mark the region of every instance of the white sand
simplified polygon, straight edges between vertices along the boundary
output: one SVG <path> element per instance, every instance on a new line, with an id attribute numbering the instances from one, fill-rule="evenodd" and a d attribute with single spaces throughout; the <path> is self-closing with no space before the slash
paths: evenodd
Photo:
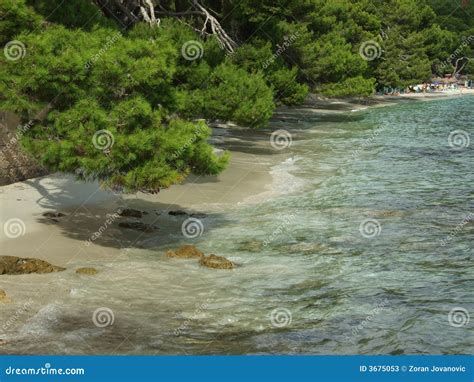
<path id="1" fill-rule="evenodd" d="M 234 152 L 228 169 L 217 177 L 190 177 L 185 183 L 163 191 L 156 195 L 139 194 L 123 196 L 102 190 L 97 183 L 87 183 L 76 181 L 73 177 L 60 174 L 55 174 L 9 185 L 0 188 L 0 223 L 3 229 L 0 233 L 0 241 L 1 255 L 39 258 L 63 267 L 80 262 L 82 266 L 87 266 L 88 261 L 116 255 L 120 252 L 120 248 L 139 245 L 141 240 L 145 240 L 151 235 L 163 237 L 164 242 L 168 235 L 181 233 L 181 220 L 169 216 L 167 211 L 181 209 L 190 212 L 212 213 L 267 191 L 273 179 L 269 173 L 271 161 L 262 156 L 257 159 L 256 155 Z M 150 212 L 141 221 L 157 225 L 160 231 L 150 234 L 116 227 L 119 221 L 135 220 L 110 216 L 119 207 L 130 207 Z M 45 211 L 61 212 L 67 214 L 56 222 L 42 216 Z M 90 245 L 85 245 L 87 240 L 104 226 L 105 228 L 98 239 Z M 108 216 L 113 223 L 107 223 Z"/>

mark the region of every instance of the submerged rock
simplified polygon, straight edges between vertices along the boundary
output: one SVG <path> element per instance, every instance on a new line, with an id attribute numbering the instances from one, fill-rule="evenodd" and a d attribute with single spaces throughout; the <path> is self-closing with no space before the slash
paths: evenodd
<path id="1" fill-rule="evenodd" d="M 95 275 L 99 272 L 94 268 L 90 267 L 85 267 L 83 268 L 78 268 L 76 271 L 77 274 L 90 275 Z"/>
<path id="2" fill-rule="evenodd" d="M 192 213 L 190 216 L 194 218 L 201 219 L 206 218 L 208 215 L 204 213 Z"/>
<path id="3" fill-rule="evenodd" d="M 285 251 L 292 253 L 312 254 L 323 253 L 327 253 L 331 248 L 325 244 L 321 243 L 309 242 L 302 242 L 298 243 L 293 243 L 281 246 Z"/>
<path id="4" fill-rule="evenodd" d="M 49 211 L 42 214 L 43 217 L 52 218 L 60 218 L 66 216 L 66 215 L 60 212 L 55 212 Z"/>
<path id="5" fill-rule="evenodd" d="M 156 226 L 140 222 L 122 222 L 118 224 L 119 227 L 129 229 L 145 232 L 149 233 L 157 230 L 160 229 Z"/>
<path id="6" fill-rule="evenodd" d="M 234 267 L 234 263 L 224 257 L 211 254 L 212 255 L 202 257 L 199 262 L 200 265 L 210 268 L 219 269 L 233 269 Z"/>
<path id="7" fill-rule="evenodd" d="M 198 249 L 193 245 L 185 245 L 181 247 L 178 250 L 174 251 L 171 250 L 167 251 L 166 256 L 172 258 L 179 258 L 184 259 L 197 258 L 201 258 L 205 255 Z"/>
<path id="8" fill-rule="evenodd" d="M 128 208 L 121 210 L 118 214 L 119 216 L 124 217 L 129 217 L 142 218 L 143 215 L 141 211 L 129 208 Z"/>
<path id="9" fill-rule="evenodd" d="M 188 213 L 182 210 L 171 210 L 173 211 L 169 211 L 168 214 L 172 216 L 179 216 L 188 215 Z"/>
<path id="10" fill-rule="evenodd" d="M 45 261 L 39 259 L 31 258 L 21 258 L 13 256 L 0 256 L 0 275 L 8 274 L 11 275 L 19 274 L 42 273 L 47 273 L 63 271 L 66 269 L 55 265 L 53 265 Z"/>
<path id="11" fill-rule="evenodd" d="M 250 240 L 248 241 L 242 242 L 239 247 L 240 250 L 251 252 L 260 252 L 263 248 L 263 242 L 259 240 Z"/>

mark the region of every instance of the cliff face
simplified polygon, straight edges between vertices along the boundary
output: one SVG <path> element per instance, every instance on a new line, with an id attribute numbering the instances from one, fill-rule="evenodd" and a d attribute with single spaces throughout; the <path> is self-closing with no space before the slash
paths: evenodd
<path id="1" fill-rule="evenodd" d="M 19 125 L 19 119 L 12 114 L 0 111 L 0 186 L 6 185 L 38 176 L 44 175 L 48 172 L 39 165 L 36 161 L 23 151 L 19 142 L 19 138 L 28 126 Z"/>

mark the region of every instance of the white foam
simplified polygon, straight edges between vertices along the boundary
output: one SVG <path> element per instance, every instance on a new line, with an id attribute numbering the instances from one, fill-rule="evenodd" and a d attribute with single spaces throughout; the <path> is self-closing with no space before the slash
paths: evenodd
<path id="1" fill-rule="evenodd" d="M 272 183 L 267 186 L 267 190 L 259 194 L 251 196 L 245 199 L 243 203 L 257 203 L 273 198 L 293 193 L 301 189 L 307 182 L 307 181 L 292 174 L 291 172 L 299 169 L 297 162 L 303 159 L 301 156 L 295 156 L 286 159 L 281 163 L 271 167 L 270 174 L 272 177 Z"/>

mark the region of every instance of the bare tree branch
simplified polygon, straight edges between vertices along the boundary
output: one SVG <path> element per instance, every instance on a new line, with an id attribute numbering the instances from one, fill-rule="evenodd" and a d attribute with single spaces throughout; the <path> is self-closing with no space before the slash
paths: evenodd
<path id="1" fill-rule="evenodd" d="M 464 67 L 473 59 L 466 56 L 465 56 L 456 60 L 454 67 L 454 70 L 452 74 L 452 78 L 461 73 L 460 72 L 464 69 Z M 459 62 L 462 60 L 466 60 L 462 64 L 460 68 L 458 68 L 459 64 Z"/>
<path id="2" fill-rule="evenodd" d="M 173 17 L 180 19 L 190 16 L 201 16 L 204 20 L 201 29 L 196 28 L 190 21 L 186 23 L 203 36 L 215 36 L 221 48 L 229 52 L 233 52 L 237 46 L 236 42 L 229 36 L 216 18 L 217 14 L 214 10 L 205 8 L 198 0 L 190 0 L 190 7 L 185 11 L 176 12 L 165 9 L 159 0 L 92 0 L 108 17 L 119 18 L 123 20 L 124 26 L 142 20 L 153 26 L 160 26 L 160 20 L 157 15 Z"/>

